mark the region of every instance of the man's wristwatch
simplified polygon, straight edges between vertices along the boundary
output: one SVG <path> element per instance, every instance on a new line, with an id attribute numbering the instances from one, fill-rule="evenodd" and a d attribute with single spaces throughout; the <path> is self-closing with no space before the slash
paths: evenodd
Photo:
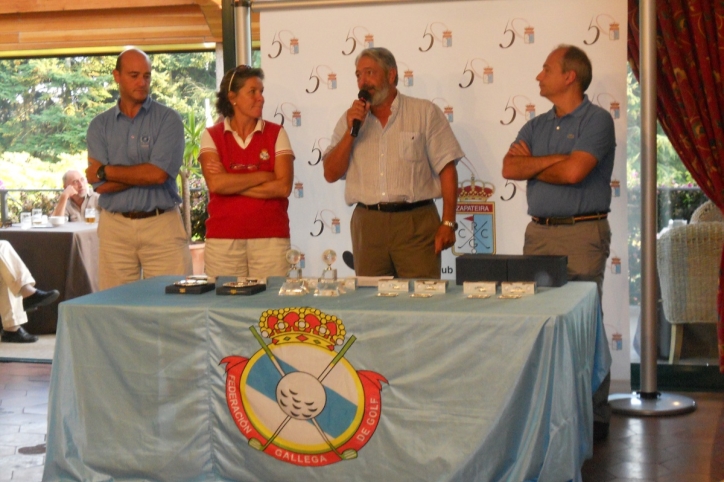
<path id="1" fill-rule="evenodd" d="M 106 181 L 105 165 L 101 165 L 97 170 L 96 174 L 98 179 L 101 181 Z"/>
<path id="2" fill-rule="evenodd" d="M 452 228 L 455 232 L 458 228 L 458 224 L 457 222 L 449 221 L 442 221 L 442 225 Z"/>

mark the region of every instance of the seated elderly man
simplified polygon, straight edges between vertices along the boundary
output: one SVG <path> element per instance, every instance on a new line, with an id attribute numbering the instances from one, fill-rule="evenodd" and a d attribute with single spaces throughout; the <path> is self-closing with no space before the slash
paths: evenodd
<path id="1" fill-rule="evenodd" d="M 59 295 L 58 290 L 45 291 L 34 288 L 35 281 L 31 274 L 10 243 L 4 240 L 0 240 L 0 315 L 2 319 L 2 333 L 0 337 L 0 342 L 21 343 L 31 343 L 37 341 L 38 337 L 29 333 L 20 326 L 28 321 L 26 312 L 51 303 L 57 299 Z"/>
<path id="2" fill-rule="evenodd" d="M 67 216 L 71 222 L 79 221 L 83 221 L 86 208 L 92 208 L 97 209 L 99 194 L 89 190 L 86 177 L 76 170 L 69 170 L 63 176 L 63 184 L 64 190 L 61 194 L 58 204 L 53 212 L 53 216 Z"/>

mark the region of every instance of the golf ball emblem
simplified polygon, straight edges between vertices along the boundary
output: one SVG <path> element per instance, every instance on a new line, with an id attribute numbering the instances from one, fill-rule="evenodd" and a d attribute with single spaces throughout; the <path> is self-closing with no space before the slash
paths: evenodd
<path id="1" fill-rule="evenodd" d="M 347 337 L 342 320 L 309 306 L 263 311 L 258 327 L 249 328 L 261 349 L 250 357 L 228 356 L 220 362 L 227 365 L 226 395 L 231 417 L 252 448 L 289 463 L 305 466 L 322 466 L 358 457 L 359 452 L 374 434 L 381 415 L 381 390 L 386 378 L 374 372 L 355 369 L 344 356 L 356 340 L 355 336 Z"/>

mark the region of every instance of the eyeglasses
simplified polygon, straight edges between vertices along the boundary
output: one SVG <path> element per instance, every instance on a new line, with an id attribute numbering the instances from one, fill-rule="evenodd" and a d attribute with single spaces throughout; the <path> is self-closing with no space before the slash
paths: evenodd
<path id="1" fill-rule="evenodd" d="M 241 73 L 252 68 L 248 65 L 243 64 L 238 66 L 234 69 L 234 71 L 229 82 L 227 93 L 231 92 L 231 90 L 233 83 L 234 78 L 237 73 Z"/>

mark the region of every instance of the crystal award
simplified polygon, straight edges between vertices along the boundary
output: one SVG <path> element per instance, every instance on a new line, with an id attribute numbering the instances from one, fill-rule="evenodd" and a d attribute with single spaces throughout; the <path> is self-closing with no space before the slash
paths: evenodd
<path id="1" fill-rule="evenodd" d="M 338 296 L 344 292 L 343 287 L 337 279 L 337 270 L 331 267 L 336 260 L 336 252 L 331 249 L 326 249 L 322 255 L 322 259 L 327 266 L 318 281 L 317 286 L 314 292 L 314 296 Z"/>
<path id="2" fill-rule="evenodd" d="M 285 281 L 279 291 L 279 295 L 284 296 L 299 296 L 306 295 L 308 291 L 306 284 L 302 277 L 302 269 L 297 267 L 298 264 L 301 259 L 301 253 L 295 249 L 289 249 L 286 254 L 286 261 L 292 266 L 289 270 Z"/>

